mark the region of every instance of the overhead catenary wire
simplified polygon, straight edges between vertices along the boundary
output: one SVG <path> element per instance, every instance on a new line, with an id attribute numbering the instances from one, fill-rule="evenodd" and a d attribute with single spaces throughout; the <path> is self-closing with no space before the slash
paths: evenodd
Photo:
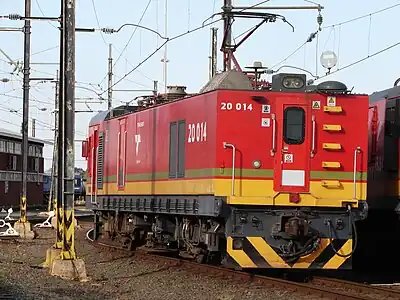
<path id="1" fill-rule="evenodd" d="M 35 0 L 37 6 L 39 10 L 43 17 L 45 17 L 45 15 L 43 11 L 39 2 L 39 0 Z M 51 23 L 53 22 L 48 21 L 48 22 L 52 27 L 57 28 L 54 24 Z"/>
<path id="2" fill-rule="evenodd" d="M 362 15 L 351 19 L 333 24 L 321 27 L 322 30 L 325 29 L 331 28 L 331 32 L 336 27 L 342 28 L 340 27 L 345 24 L 346 24 L 360 20 L 364 18 L 371 17 L 374 15 L 390 10 L 399 6 L 400 6 L 400 1 L 399 3 L 377 10 L 368 14 Z M 285 62 L 303 48 L 308 42 L 306 41 L 299 46 L 284 59 L 282 59 L 279 63 L 275 64 L 272 68 L 274 68 L 279 65 Z M 316 31 L 315 35 L 317 44 L 319 44 L 319 31 Z M 315 59 L 318 60 L 318 57 Z M 318 69 L 318 66 L 315 67 Z M 307 1 L 305 2 L 309 2 L 311 1 Z"/>
<path id="3" fill-rule="evenodd" d="M 124 47 L 123 50 L 120 50 L 113 46 L 114 50 L 115 48 L 119 54 L 118 58 L 114 61 L 113 65 L 113 69 L 115 67 L 118 62 L 129 45 L 138 28 L 139 27 L 135 27 L 130 37 Z M 140 25 L 144 17 L 147 12 L 152 0 L 149 0 L 139 20 L 137 25 Z M 108 73 L 107 73 L 100 82 L 99 85 L 101 85 L 107 77 L 108 75 Z M 142 74 L 143 76 L 152 81 L 154 81 L 154 80 L 147 76 L 144 76 L 144 74 Z M 127 64 L 128 62 L 133 68 L 133 64 L 130 63 L 128 59 L 126 59 Z M 158 28 L 158 24 L 157 22 L 157 26 Z M 158 14 L 158 9 L 157 12 Z"/>
<path id="4" fill-rule="evenodd" d="M 111 87 L 112 88 L 116 85 L 122 81 L 128 76 L 135 71 L 143 64 L 152 57 L 167 44 L 167 43 L 180 38 L 184 36 L 192 33 L 199 30 L 207 27 L 222 20 L 222 18 L 221 18 L 200 26 L 186 32 L 177 35 L 171 38 L 169 38 L 144 59 L 122 77 L 114 83 Z M 103 91 L 100 95 L 104 94 L 107 91 Z"/>
<path id="5" fill-rule="evenodd" d="M 101 28 L 101 27 L 98 16 L 97 11 L 94 0 L 92 0 L 92 5 L 94 12 L 97 24 L 99 29 Z M 104 43 L 108 46 L 108 44 L 102 32 L 100 30 L 100 34 Z"/>
<path id="6" fill-rule="evenodd" d="M 378 51 L 372 54 L 360 59 L 346 65 L 341 68 L 337 68 L 337 69 L 326 74 L 318 77 L 316 80 L 320 80 L 321 79 L 332 75 L 338 72 L 356 65 L 361 63 L 373 57 L 383 53 L 390 50 L 395 47 L 400 46 L 400 41 L 397 41 L 399 42 L 393 44 Z"/>
<path id="7" fill-rule="evenodd" d="M 222 20 L 222 18 L 218 19 L 210 22 L 206 24 L 203 23 L 202 25 L 195 28 L 186 32 L 179 34 L 171 38 L 169 38 L 160 46 L 155 49 L 155 50 L 132 69 L 128 72 L 121 78 L 112 85 L 111 88 L 118 84 L 119 83 L 132 73 L 138 69 L 139 67 L 153 56 L 160 50 L 164 47 L 164 45 L 172 41 L 194 32 L 207 27 Z M 249 7 L 245 9 L 240 10 L 240 12 L 244 11 L 263 4 L 270 1 L 271 0 L 264 0 Z M 100 94 L 103 94 L 107 91 L 104 91 Z"/>

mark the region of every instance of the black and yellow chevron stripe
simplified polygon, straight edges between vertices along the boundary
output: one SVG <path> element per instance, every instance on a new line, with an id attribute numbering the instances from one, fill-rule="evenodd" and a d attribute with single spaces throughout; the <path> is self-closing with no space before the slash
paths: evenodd
<path id="1" fill-rule="evenodd" d="M 60 249 L 62 248 L 63 234 L 63 209 L 61 208 L 57 208 L 57 202 L 56 203 L 56 207 L 55 212 L 57 222 L 56 233 L 56 242 L 53 248 Z M 58 200 L 54 200 L 56 201 Z"/>
<path id="2" fill-rule="evenodd" d="M 26 197 L 21 197 L 20 200 L 20 218 L 19 222 L 24 223 L 28 222 L 27 221 L 27 201 Z"/>
<path id="3" fill-rule="evenodd" d="M 289 263 L 279 256 L 268 244 L 263 237 L 248 237 L 243 239 L 243 249 L 239 250 L 233 249 L 233 241 L 232 237 L 227 237 L 227 244 L 228 263 L 240 268 L 274 268 L 285 269 L 289 268 L 294 269 L 352 269 L 351 256 L 347 256 L 352 251 L 352 239 L 337 239 L 332 241 L 334 248 L 338 250 L 338 253 L 347 257 L 342 257 L 335 253 L 330 244 L 330 240 L 326 238 L 321 240 L 319 248 L 309 255 L 299 258 L 297 261 Z"/>
<path id="4" fill-rule="evenodd" d="M 72 260 L 76 258 L 74 242 L 75 241 L 74 234 L 74 211 L 73 209 L 69 209 L 64 212 L 63 227 L 63 232 L 62 251 L 61 253 L 62 259 L 72 259 Z"/>

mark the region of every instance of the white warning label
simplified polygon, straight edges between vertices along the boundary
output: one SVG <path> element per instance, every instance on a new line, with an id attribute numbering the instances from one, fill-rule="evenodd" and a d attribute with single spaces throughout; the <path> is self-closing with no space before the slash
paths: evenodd
<path id="1" fill-rule="evenodd" d="M 328 96 L 327 99 L 327 106 L 334 107 L 336 106 L 336 97 L 332 96 Z"/>
<path id="2" fill-rule="evenodd" d="M 285 154 L 284 157 L 284 162 L 287 163 L 293 163 L 293 154 Z"/>
<path id="3" fill-rule="evenodd" d="M 321 104 L 320 101 L 313 101 L 312 104 L 312 109 L 320 109 L 321 108 Z"/>
<path id="4" fill-rule="evenodd" d="M 270 127 L 270 118 L 262 118 L 261 127 Z"/>
<path id="5" fill-rule="evenodd" d="M 262 105 L 262 113 L 269 114 L 270 112 L 270 105 Z"/>

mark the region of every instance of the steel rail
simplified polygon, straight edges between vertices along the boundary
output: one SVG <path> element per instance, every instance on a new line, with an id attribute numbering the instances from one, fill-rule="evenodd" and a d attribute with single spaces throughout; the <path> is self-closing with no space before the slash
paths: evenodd
<path id="1" fill-rule="evenodd" d="M 192 261 L 171 257 L 154 254 L 150 254 L 146 252 L 135 250 L 135 254 L 139 256 L 147 259 L 159 261 L 161 259 L 169 261 L 175 266 L 181 266 L 195 269 L 197 272 L 202 271 L 206 274 L 220 275 L 224 278 L 229 278 L 233 280 L 241 282 L 245 281 L 258 283 L 264 286 L 289 289 L 294 292 L 328 298 L 326 299 L 345 300 L 365 300 L 365 298 L 356 295 L 341 291 L 336 291 L 329 288 L 325 288 L 313 285 L 314 284 L 299 283 L 281 279 L 248 273 L 248 272 L 239 271 L 211 265 L 197 263 Z M 91 228 L 86 234 L 86 239 L 93 245 L 111 249 L 121 250 L 131 252 L 125 248 L 104 243 L 93 240 L 90 234 L 94 231 Z"/>

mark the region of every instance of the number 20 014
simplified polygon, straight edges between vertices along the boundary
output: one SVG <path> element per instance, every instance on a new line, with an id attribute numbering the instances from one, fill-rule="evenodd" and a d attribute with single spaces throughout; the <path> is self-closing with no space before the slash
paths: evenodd
<path id="1" fill-rule="evenodd" d="M 252 111 L 253 109 L 253 108 L 252 104 L 242 103 L 236 103 L 234 104 L 230 102 L 221 102 L 221 106 L 220 109 L 223 110 L 229 110 L 246 111 Z"/>

